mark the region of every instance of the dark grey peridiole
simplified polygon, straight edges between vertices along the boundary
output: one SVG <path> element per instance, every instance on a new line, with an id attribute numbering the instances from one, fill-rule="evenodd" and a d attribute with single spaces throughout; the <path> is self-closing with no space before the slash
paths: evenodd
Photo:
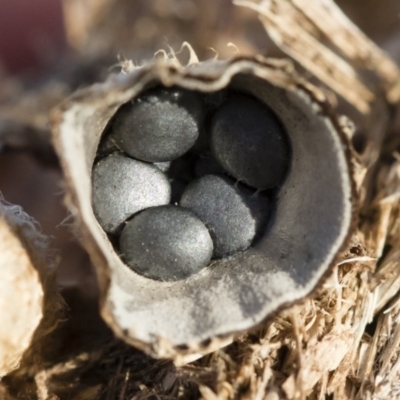
<path id="1" fill-rule="evenodd" d="M 105 141 L 115 147 L 102 145 L 105 151 L 119 150 L 99 161 L 93 168 L 93 206 L 96 217 L 106 232 L 119 236 L 119 250 L 125 262 L 135 271 L 151 279 L 170 281 L 184 279 L 198 272 L 208 264 L 212 258 L 224 258 L 246 250 L 262 235 L 271 214 L 271 203 L 266 194 L 256 194 L 259 190 L 275 187 L 283 183 L 289 164 L 290 150 L 282 126 L 269 107 L 250 96 L 233 92 L 217 108 L 206 113 L 201 93 L 175 88 L 158 88 L 149 90 L 125 105 L 117 112 Z M 208 127 L 206 136 L 210 137 L 211 147 L 200 155 L 193 150 L 205 120 Z M 237 181 L 243 181 L 257 190 L 249 188 Z"/>
<path id="2" fill-rule="evenodd" d="M 100 224 L 107 233 L 116 233 L 123 223 L 127 219 L 137 212 L 149 207 L 167 204 L 170 202 L 171 194 L 171 187 L 165 174 L 156 166 L 139 161 L 117 154 L 113 154 L 101 160 L 94 166 L 92 176 L 92 201 L 94 212 Z"/>
<path id="3" fill-rule="evenodd" d="M 238 180 L 258 189 L 269 189 L 282 184 L 289 166 L 290 152 L 283 128 L 272 111 L 264 104 L 249 96 L 236 94 L 226 100 L 216 112 L 213 118 L 211 128 L 211 147 L 213 155 L 220 165 L 225 168 L 228 173 Z"/>
<path id="4" fill-rule="evenodd" d="M 254 194 L 248 189 L 235 184 L 233 180 L 227 177 L 215 175 L 206 175 L 189 184 L 181 198 L 180 205 L 193 211 L 211 230 L 214 241 L 214 257 L 224 257 L 246 249 L 250 246 L 256 235 L 266 224 L 270 211 L 270 205 L 268 199 Z"/>
<path id="5" fill-rule="evenodd" d="M 139 273 L 154 280 L 173 281 L 186 278 L 198 272 L 209 263 L 213 252 L 213 244 L 208 230 L 202 221 L 189 210 L 175 206 L 169 205 L 149 208 L 141 212 L 128 222 L 122 232 L 120 239 L 120 248 L 121 254 L 126 263 Z"/>
<path id="6" fill-rule="evenodd" d="M 129 103 L 125 104 L 117 113 L 111 127 L 111 135 L 116 144 L 129 155 L 143 161 L 156 162 L 171 161 L 186 153 L 195 143 L 202 128 L 204 115 L 204 107 L 202 97 L 199 93 L 175 88 L 170 89 L 162 88 L 157 88 L 147 92 Z"/>

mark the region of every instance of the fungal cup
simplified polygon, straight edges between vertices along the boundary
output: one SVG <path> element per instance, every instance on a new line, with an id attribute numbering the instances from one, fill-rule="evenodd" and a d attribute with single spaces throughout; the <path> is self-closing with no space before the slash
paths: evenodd
<path id="1" fill-rule="evenodd" d="M 53 114 L 54 139 L 64 172 L 67 186 L 67 202 L 75 218 L 77 231 L 96 268 L 101 291 L 102 315 L 118 335 L 128 342 L 158 357 L 178 357 L 181 353 L 194 352 L 204 353 L 219 347 L 236 334 L 253 328 L 279 309 L 308 295 L 319 283 L 346 244 L 352 225 L 354 189 L 351 167 L 351 154 L 344 130 L 334 118 L 322 92 L 301 79 L 284 62 L 259 58 L 238 58 L 227 61 L 211 61 L 183 67 L 169 60 L 150 62 L 125 74 L 113 75 L 105 82 L 76 93 Z M 206 94 L 214 93 L 226 89 L 249 94 L 268 106 L 283 124 L 290 143 L 291 159 L 285 180 L 276 195 L 273 216 L 256 241 L 248 250 L 212 261 L 208 267 L 185 279 L 167 282 L 146 278 L 126 266 L 95 217 L 92 205 L 92 169 L 101 139 L 110 121 L 120 107 L 155 86 L 177 87 Z"/>

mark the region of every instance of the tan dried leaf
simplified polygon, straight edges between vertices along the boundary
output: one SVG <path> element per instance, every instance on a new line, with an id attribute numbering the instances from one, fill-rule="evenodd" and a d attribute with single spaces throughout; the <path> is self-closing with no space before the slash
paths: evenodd
<path id="1" fill-rule="evenodd" d="M 19 211 L 19 207 L 7 206 L 0 203 L 0 313 L 1 317 L 0 332 L 0 377 L 17 368 L 23 355 L 30 345 L 34 334 L 43 316 L 43 302 L 44 292 L 35 263 L 41 258 L 33 258 L 26 245 L 27 238 L 23 234 L 24 225 L 29 229 L 33 228 L 30 233 L 33 234 L 34 228 L 27 216 Z M 37 237 L 40 241 L 40 233 Z"/>

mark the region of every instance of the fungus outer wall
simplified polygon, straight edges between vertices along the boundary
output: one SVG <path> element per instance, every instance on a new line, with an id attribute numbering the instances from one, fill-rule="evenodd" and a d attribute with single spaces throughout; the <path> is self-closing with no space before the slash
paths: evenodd
<path id="1" fill-rule="evenodd" d="M 118 335 L 156 356 L 173 356 L 180 350 L 175 346 L 186 345 L 193 349 L 204 340 L 218 336 L 237 333 L 252 328 L 286 304 L 299 300 L 313 290 L 329 268 L 348 237 L 352 221 L 352 180 L 344 135 L 337 131 L 329 116 L 325 116 L 317 104 L 311 100 L 311 95 L 297 83 L 295 76 L 289 75 L 283 80 L 281 74 L 288 74 L 272 64 L 251 59 L 240 59 L 227 62 L 205 63 L 181 69 L 165 64 L 156 64 L 132 71 L 130 75 L 114 78 L 105 84 L 95 86 L 71 102 L 62 115 L 55 139 L 67 180 L 71 206 L 78 220 L 85 244 L 97 268 L 103 297 L 103 316 Z M 136 95 L 148 85 L 160 83 L 169 86 L 175 85 L 194 90 L 215 91 L 227 86 L 237 90 L 248 92 L 268 104 L 275 112 L 286 128 L 292 148 L 292 164 L 284 185 L 279 193 L 275 216 L 265 235 L 254 248 L 231 258 L 214 262 L 210 267 L 186 280 L 175 282 L 162 282 L 146 279 L 127 268 L 119 258 L 95 218 L 91 208 L 90 175 L 97 145 L 108 120 L 118 107 Z M 281 88 L 286 83 L 289 89 Z"/>

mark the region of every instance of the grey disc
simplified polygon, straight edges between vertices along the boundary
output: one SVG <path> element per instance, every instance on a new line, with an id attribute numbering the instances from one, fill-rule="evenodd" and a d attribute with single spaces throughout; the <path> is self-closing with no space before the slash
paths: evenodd
<path id="1" fill-rule="evenodd" d="M 208 264 L 212 256 L 213 250 L 213 243 L 208 230 L 204 223 L 189 210 L 175 206 L 169 205 L 146 209 L 129 221 L 123 230 L 120 239 L 120 249 L 122 257 L 129 266 L 140 274 L 153 279 L 165 281 L 174 281 L 186 278 L 198 272 Z"/>
<path id="2" fill-rule="evenodd" d="M 94 166 L 92 176 L 92 202 L 95 215 L 100 224 L 106 232 L 112 233 L 116 233 L 126 219 L 130 218 L 134 214 L 146 208 L 161 205 L 168 204 L 171 197 L 171 187 L 165 174 L 156 166 L 139 161 L 117 154 L 113 154 L 101 160 Z"/>
<path id="3" fill-rule="evenodd" d="M 252 193 L 249 189 L 237 186 L 230 178 L 216 175 L 206 175 L 189 184 L 182 196 L 180 205 L 193 211 L 210 229 L 214 242 L 214 257 L 221 258 L 249 248 L 256 236 L 266 225 L 270 211 L 270 205 L 268 199 Z"/>
<path id="4" fill-rule="evenodd" d="M 204 109 L 202 98 L 199 93 L 176 88 L 169 89 L 163 88 L 156 88 L 146 93 L 123 106 L 118 110 L 113 123 L 111 135 L 119 147 L 128 154 L 140 160 L 151 162 L 171 161 L 186 153 L 196 142 L 203 123 Z"/>
<path id="5" fill-rule="evenodd" d="M 286 175 L 290 161 L 290 151 L 284 129 L 272 111 L 264 104 L 249 96 L 236 94 L 227 99 L 216 112 L 212 119 L 211 132 L 211 147 L 214 157 L 223 168 L 236 179 L 258 189 L 268 189 L 281 185 Z"/>

